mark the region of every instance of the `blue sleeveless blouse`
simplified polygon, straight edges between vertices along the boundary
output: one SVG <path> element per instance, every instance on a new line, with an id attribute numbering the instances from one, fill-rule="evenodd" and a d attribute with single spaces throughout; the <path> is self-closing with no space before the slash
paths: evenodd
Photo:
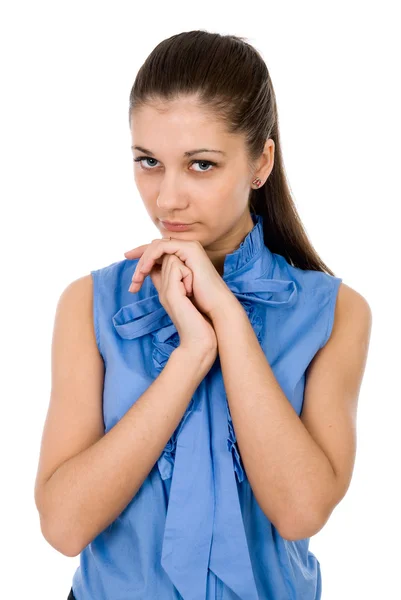
<path id="1" fill-rule="evenodd" d="M 237 445 L 218 355 L 216 361 L 193 395 L 180 423 L 141 487 L 120 515 L 81 551 L 79 565 L 74 573 L 72 587 L 76 600 L 320 600 L 322 591 L 320 563 L 308 547 L 310 538 L 294 541 L 284 539 L 258 505 L 246 476 Z M 328 340 L 333 326 L 335 302 L 341 279 L 320 271 L 304 270 L 291 266 L 282 256 L 271 252 L 264 244 L 262 216 L 251 213 L 254 226 L 236 250 L 225 257 L 223 279 L 244 308 L 267 359 L 284 393 L 299 416 L 302 410 L 306 369 L 316 353 Z M 105 434 L 117 423 L 160 373 L 179 341 L 178 332 L 158 298 L 157 291 L 148 275 L 138 293 L 127 292 L 138 260 L 124 260 L 91 272 L 94 285 L 93 311 L 97 345 L 105 364 L 103 407 Z"/>

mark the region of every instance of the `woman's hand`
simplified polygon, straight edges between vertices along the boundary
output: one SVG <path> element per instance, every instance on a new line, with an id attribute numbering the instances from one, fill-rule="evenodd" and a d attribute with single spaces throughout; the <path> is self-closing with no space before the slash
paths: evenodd
<path id="1" fill-rule="evenodd" d="M 143 245 L 124 253 L 127 259 L 132 259 L 140 257 L 132 279 L 133 283 L 129 289 L 135 292 L 139 290 L 145 277 L 152 271 L 152 280 L 156 285 L 155 280 L 160 285 L 160 275 L 157 270 L 153 271 L 155 264 L 164 264 L 162 256 L 166 254 L 177 257 L 189 271 L 181 268 L 183 288 L 191 298 L 195 307 L 212 321 L 214 312 L 220 310 L 223 303 L 231 299 L 232 293 L 210 260 L 203 247 L 197 240 L 185 241 L 173 238 L 169 239 L 163 238 L 154 240 L 149 244 Z"/>
<path id="2" fill-rule="evenodd" d="M 159 294 L 159 300 L 172 320 L 179 334 L 181 347 L 201 356 L 202 360 L 207 359 L 207 369 L 212 365 L 217 355 L 217 338 L 212 324 L 206 315 L 202 315 L 194 305 L 192 299 L 187 296 L 191 294 L 193 276 L 191 270 L 174 254 L 164 254 L 150 270 L 149 274 Z"/>

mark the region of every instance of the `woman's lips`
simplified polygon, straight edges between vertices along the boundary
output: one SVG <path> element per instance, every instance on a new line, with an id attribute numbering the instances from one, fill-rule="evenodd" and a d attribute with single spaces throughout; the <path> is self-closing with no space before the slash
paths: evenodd
<path id="1" fill-rule="evenodd" d="M 188 229 L 194 225 L 194 223 L 190 224 L 180 225 L 176 225 L 170 224 L 166 222 L 160 221 L 162 225 L 166 230 L 171 231 L 184 231 Z"/>

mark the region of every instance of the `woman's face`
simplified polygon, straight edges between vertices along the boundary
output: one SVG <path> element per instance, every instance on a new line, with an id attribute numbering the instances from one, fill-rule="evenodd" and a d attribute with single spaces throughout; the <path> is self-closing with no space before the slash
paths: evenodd
<path id="1" fill-rule="evenodd" d="M 248 207 L 248 198 L 252 181 L 257 174 L 250 172 L 242 136 L 227 134 L 220 123 L 197 105 L 195 98 L 185 97 L 171 102 L 148 105 L 133 111 L 131 121 L 132 150 L 134 159 L 134 176 L 137 188 L 149 215 L 163 237 L 170 237 L 186 240 L 199 240 L 213 262 L 221 268 L 225 255 L 237 248 L 246 235 L 254 226 Z M 187 230 L 171 232 L 164 228 L 161 220 L 192 224 Z"/>

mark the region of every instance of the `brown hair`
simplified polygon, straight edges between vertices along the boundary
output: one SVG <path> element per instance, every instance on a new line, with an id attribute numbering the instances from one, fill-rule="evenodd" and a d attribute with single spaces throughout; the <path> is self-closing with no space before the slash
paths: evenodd
<path id="1" fill-rule="evenodd" d="M 202 30 L 195 30 L 174 35 L 160 42 L 149 55 L 139 70 L 130 93 L 129 106 L 129 126 L 133 109 L 152 101 L 176 99 L 185 95 L 196 95 L 201 106 L 211 111 L 223 121 L 229 133 L 244 133 L 250 171 L 262 153 L 266 140 L 271 137 L 275 143 L 274 166 L 266 182 L 258 189 L 251 189 L 249 197 L 250 210 L 263 216 L 264 242 L 271 252 L 282 255 L 291 265 L 303 269 L 309 269 L 334 274 L 319 257 L 309 240 L 294 203 L 286 177 L 281 149 L 276 98 L 268 69 L 260 53 L 243 38 L 232 35 L 223 35 Z"/>

